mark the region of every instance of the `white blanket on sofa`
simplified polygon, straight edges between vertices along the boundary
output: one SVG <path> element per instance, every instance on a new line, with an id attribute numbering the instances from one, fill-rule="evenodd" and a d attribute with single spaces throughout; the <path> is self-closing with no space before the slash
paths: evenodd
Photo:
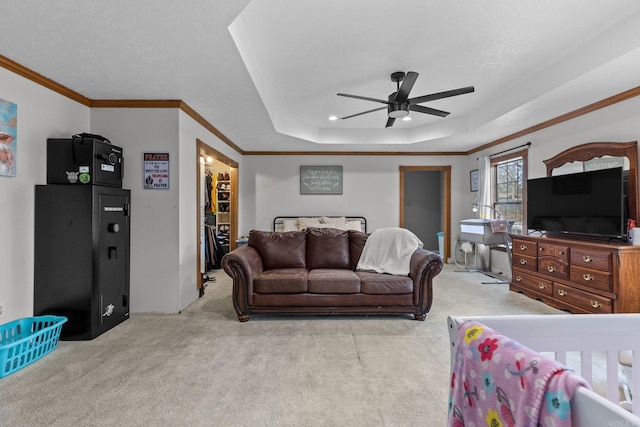
<path id="1" fill-rule="evenodd" d="M 423 242 L 409 230 L 397 227 L 385 228 L 375 230 L 367 239 L 357 266 L 357 270 L 365 270 L 398 275 L 408 275 L 410 271 L 410 260 L 413 253 L 416 249 L 423 247 Z"/>

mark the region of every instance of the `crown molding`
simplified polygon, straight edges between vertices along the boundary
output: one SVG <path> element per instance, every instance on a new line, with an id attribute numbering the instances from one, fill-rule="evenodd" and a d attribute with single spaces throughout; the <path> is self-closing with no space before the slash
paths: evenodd
<path id="1" fill-rule="evenodd" d="M 10 71 L 64 96 L 86 106 L 90 105 L 91 101 L 90 99 L 54 81 L 0 54 L 0 66 Z"/>
<path id="2" fill-rule="evenodd" d="M 0 66 L 40 85 L 90 108 L 178 108 L 241 155 L 261 156 L 272 155 L 323 155 L 366 156 L 463 156 L 472 154 L 581 116 L 640 95 L 640 86 L 625 91 L 554 118 L 498 139 L 470 150 L 461 152 L 392 152 L 370 151 L 270 151 L 245 151 L 239 147 L 197 112 L 182 100 L 92 100 L 0 54 Z"/>

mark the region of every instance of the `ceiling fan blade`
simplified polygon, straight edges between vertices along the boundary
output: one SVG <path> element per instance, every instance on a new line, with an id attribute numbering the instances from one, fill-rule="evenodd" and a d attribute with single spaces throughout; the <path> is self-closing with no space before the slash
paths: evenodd
<path id="1" fill-rule="evenodd" d="M 409 105 L 409 110 L 423 113 L 442 117 L 445 117 L 451 113 L 419 105 Z"/>
<path id="2" fill-rule="evenodd" d="M 416 81 L 419 74 L 416 72 L 409 71 L 404 78 L 400 87 L 396 95 L 395 100 L 396 102 L 403 103 L 407 101 L 410 92 Z"/>
<path id="3" fill-rule="evenodd" d="M 389 117 L 386 124 L 385 128 L 391 127 L 394 123 L 395 122 L 395 118 Z"/>
<path id="4" fill-rule="evenodd" d="M 370 110 L 355 114 L 347 116 L 341 118 L 341 120 L 347 119 L 358 116 L 381 110 L 386 109 L 387 109 L 386 105 L 385 107 L 381 107 Z"/>
<path id="5" fill-rule="evenodd" d="M 339 96 L 347 97 L 364 100 L 376 102 L 383 103 L 388 105 L 392 103 L 387 100 L 383 100 L 372 98 L 354 95 L 347 94 L 341 93 L 336 94 Z"/>
<path id="6" fill-rule="evenodd" d="M 464 94 L 474 92 L 474 87 L 472 86 L 467 87 L 436 93 L 408 99 L 409 104 L 417 104 L 425 102 Z"/>

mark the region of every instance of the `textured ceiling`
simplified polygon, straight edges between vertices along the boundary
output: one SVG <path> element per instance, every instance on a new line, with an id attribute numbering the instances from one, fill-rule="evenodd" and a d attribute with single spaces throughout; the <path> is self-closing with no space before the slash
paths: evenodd
<path id="1" fill-rule="evenodd" d="M 0 40 L 1 54 L 91 99 L 182 99 L 245 151 L 316 151 L 320 150 L 377 151 L 464 151 L 640 85 L 640 3 L 636 0 L 504 0 L 472 1 L 400 0 L 392 2 L 380 0 L 160 0 L 58 0 L 52 3 L 35 0 L 3 0 L 0 4 L 3 36 Z M 388 76 L 395 71 L 414 71 L 421 73 L 411 93 L 411 97 L 472 85 L 476 92 L 425 104 L 451 113 L 446 119 L 411 112 L 411 122 L 397 121 L 393 128 L 385 129 L 385 110 L 345 120 L 327 121 L 329 115 L 347 116 L 383 105 L 335 96 L 339 92 L 384 99 L 396 88 Z"/>

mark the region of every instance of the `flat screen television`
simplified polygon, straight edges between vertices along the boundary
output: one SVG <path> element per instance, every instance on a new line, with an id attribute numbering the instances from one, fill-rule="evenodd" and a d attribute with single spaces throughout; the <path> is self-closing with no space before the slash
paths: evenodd
<path id="1" fill-rule="evenodd" d="M 529 230 L 619 238 L 624 237 L 627 214 L 623 168 L 613 168 L 527 180 L 527 226 Z"/>

